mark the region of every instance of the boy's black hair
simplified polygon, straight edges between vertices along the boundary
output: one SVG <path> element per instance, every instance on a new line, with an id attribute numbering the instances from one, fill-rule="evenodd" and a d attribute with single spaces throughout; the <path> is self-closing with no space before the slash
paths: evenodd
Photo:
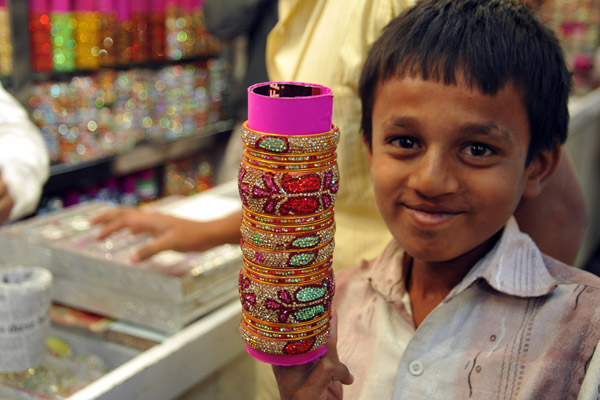
<path id="1" fill-rule="evenodd" d="M 521 91 L 529 120 L 531 137 L 527 157 L 527 164 L 542 151 L 551 149 L 558 142 L 562 143 L 566 140 L 569 117 L 567 105 L 571 82 L 571 76 L 566 66 L 560 45 L 554 33 L 525 5 L 509 0 L 424 0 L 389 23 L 370 51 L 361 75 L 359 90 L 362 106 L 361 129 L 370 146 L 372 137 L 372 113 L 378 85 L 392 78 L 415 77 L 456 85 L 457 73 L 461 74 L 466 84 L 486 94 L 493 95 L 510 82 Z"/>

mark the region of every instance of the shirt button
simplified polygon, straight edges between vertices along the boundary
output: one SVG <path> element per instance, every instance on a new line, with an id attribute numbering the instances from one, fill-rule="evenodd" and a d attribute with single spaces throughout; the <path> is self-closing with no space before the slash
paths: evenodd
<path id="1" fill-rule="evenodd" d="M 415 360 L 410 362 L 408 368 L 410 373 L 415 376 L 420 376 L 423 372 L 424 369 L 422 361 Z"/>

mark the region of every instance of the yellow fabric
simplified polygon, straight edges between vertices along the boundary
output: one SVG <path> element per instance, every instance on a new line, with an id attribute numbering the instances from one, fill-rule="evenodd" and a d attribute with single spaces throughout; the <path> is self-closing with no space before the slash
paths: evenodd
<path id="1" fill-rule="evenodd" d="M 279 0 L 279 21 L 268 36 L 266 54 L 268 75 L 271 81 L 292 81 L 316 83 L 331 88 L 334 94 L 333 121 L 340 127 L 341 139 L 338 148 L 338 159 L 340 171 L 340 188 L 335 205 L 337 230 L 335 239 L 334 268 L 340 270 L 352 266 L 361 259 L 369 259 L 378 255 L 391 237 L 376 208 L 369 176 L 368 159 L 359 129 L 361 104 L 358 95 L 358 84 L 363 64 L 369 49 L 387 23 L 410 4 L 410 0 Z"/>
<path id="2" fill-rule="evenodd" d="M 392 238 L 377 210 L 370 181 L 367 153 L 359 130 L 361 106 L 358 94 L 358 85 L 362 67 L 369 49 L 387 23 L 414 1 L 407 0 L 278 0 L 279 21 L 268 36 L 266 52 L 267 71 L 270 81 L 291 81 L 317 83 L 331 88 L 334 94 L 333 121 L 340 127 L 341 139 L 338 148 L 338 159 L 340 171 L 340 188 L 335 206 L 337 230 L 335 240 L 334 266 L 337 271 L 353 266 L 361 259 L 375 258 Z M 257 362 L 257 388 L 256 399 L 275 399 L 279 398 L 270 365 Z"/>

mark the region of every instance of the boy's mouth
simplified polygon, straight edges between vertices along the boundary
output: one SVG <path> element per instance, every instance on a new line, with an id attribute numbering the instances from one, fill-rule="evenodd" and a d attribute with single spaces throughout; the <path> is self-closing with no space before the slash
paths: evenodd
<path id="1" fill-rule="evenodd" d="M 404 206 L 416 222 L 421 225 L 430 226 L 438 225 L 450 220 L 458 215 L 462 214 L 463 212 L 443 207 L 427 205 L 410 205 L 404 204 Z"/>

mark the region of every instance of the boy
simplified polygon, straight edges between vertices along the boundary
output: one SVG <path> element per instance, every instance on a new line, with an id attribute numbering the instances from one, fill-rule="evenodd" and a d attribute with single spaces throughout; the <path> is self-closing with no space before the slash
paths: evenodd
<path id="1" fill-rule="evenodd" d="M 334 330 L 325 356 L 313 365 L 274 368 L 282 399 L 341 397 L 341 384 L 353 384 L 344 388 L 347 398 L 375 399 L 520 398 L 597 398 L 598 392 L 597 358 L 592 358 L 600 336 L 600 279 L 543 255 L 528 236 L 520 232 L 512 215 L 522 197 L 535 197 L 558 163 L 561 143 L 567 139 L 569 77 L 558 42 L 525 6 L 506 0 L 434 0 L 421 2 L 390 23 L 371 50 L 361 76 L 362 126 L 378 207 L 394 239 L 377 258 L 339 274 L 335 301 L 339 320 L 339 342 Z"/>

